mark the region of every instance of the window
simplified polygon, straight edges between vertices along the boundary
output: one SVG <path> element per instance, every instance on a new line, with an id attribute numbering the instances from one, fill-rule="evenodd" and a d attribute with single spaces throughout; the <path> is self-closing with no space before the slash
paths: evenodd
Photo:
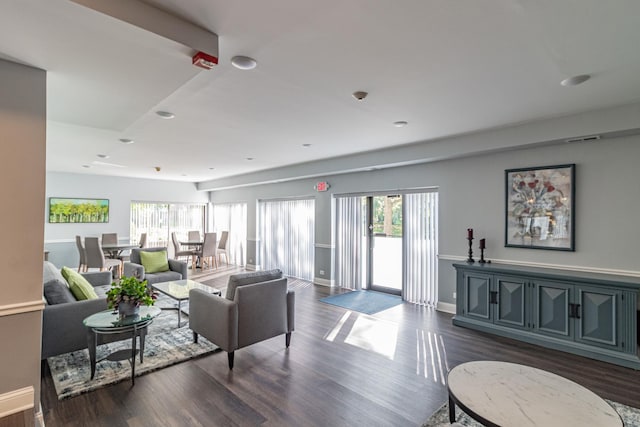
<path id="1" fill-rule="evenodd" d="M 231 203 L 229 204 L 215 204 L 213 207 L 213 214 L 214 230 L 217 234 L 219 240 L 223 231 L 228 231 L 229 235 L 228 240 L 229 264 L 245 265 L 245 256 L 247 233 L 247 203 Z"/>
<path id="2" fill-rule="evenodd" d="M 188 231 L 197 230 L 203 235 L 205 229 L 206 209 L 206 204 L 182 203 L 142 202 L 131 202 L 130 233 L 132 243 L 138 243 L 141 233 L 147 233 L 147 247 L 168 247 L 170 256 L 174 253 L 170 238 L 171 232 L 176 232 L 179 239 L 186 240 Z"/>
<path id="3" fill-rule="evenodd" d="M 314 248 L 315 202 L 314 199 L 292 200 L 258 201 L 258 235 L 260 242 L 260 262 L 264 270 L 279 268 L 286 275 L 306 280 L 313 280 L 314 260 Z"/>

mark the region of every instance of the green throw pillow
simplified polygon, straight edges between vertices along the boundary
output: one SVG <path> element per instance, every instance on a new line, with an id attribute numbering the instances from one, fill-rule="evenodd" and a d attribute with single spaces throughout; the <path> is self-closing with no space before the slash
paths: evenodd
<path id="1" fill-rule="evenodd" d="M 157 251 L 153 252 L 141 251 L 139 253 L 141 261 L 146 273 L 153 273 L 169 271 L 169 266 L 168 261 L 167 250 Z"/>
<path id="2" fill-rule="evenodd" d="M 71 268 L 63 267 L 62 272 L 63 277 L 65 278 L 74 297 L 79 301 L 83 300 L 98 299 L 98 297 L 92 285 L 80 274 Z"/>

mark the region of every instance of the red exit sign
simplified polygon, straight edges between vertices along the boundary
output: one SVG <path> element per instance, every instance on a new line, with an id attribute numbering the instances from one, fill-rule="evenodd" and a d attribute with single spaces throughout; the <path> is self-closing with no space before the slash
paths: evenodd
<path id="1" fill-rule="evenodd" d="M 326 182 L 318 182 L 315 186 L 316 191 L 320 192 L 324 192 L 328 190 L 329 188 L 329 184 Z"/>

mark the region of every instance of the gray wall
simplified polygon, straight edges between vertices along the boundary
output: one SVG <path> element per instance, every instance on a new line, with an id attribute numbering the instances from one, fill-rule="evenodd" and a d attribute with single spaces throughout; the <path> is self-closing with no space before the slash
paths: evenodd
<path id="1" fill-rule="evenodd" d="M 110 207 L 109 223 L 101 224 L 55 224 L 45 223 L 45 246 L 50 252 L 49 259 L 58 266 L 77 266 L 79 257 L 75 246 L 75 235 L 100 237 L 102 233 L 115 232 L 122 241 L 129 242 L 130 236 L 130 205 L 132 201 L 171 202 L 187 202 L 208 203 L 208 193 L 197 191 L 195 184 L 169 181 L 114 177 L 110 176 L 49 172 L 46 176 L 46 190 L 47 204 L 45 212 L 48 219 L 48 197 L 102 198 L 109 199 Z"/>
<path id="2" fill-rule="evenodd" d="M 601 269 L 611 272 L 639 274 L 636 246 L 640 233 L 635 225 L 636 213 L 640 211 L 640 200 L 637 184 L 640 180 L 640 172 L 635 164 L 640 157 L 640 136 L 626 136 L 589 143 L 548 145 L 402 167 L 349 174 L 345 174 L 211 192 L 210 200 L 214 203 L 237 201 L 248 201 L 249 239 L 255 239 L 256 199 L 262 199 L 309 195 L 316 197 L 316 224 L 315 243 L 331 245 L 331 194 L 371 191 L 382 191 L 421 187 L 438 187 L 440 200 L 439 225 L 439 297 L 442 302 L 453 303 L 454 279 L 452 261 L 465 258 L 467 250 L 466 228 L 474 227 L 476 239 L 487 238 L 486 256 L 490 259 L 506 262 L 532 263 L 579 269 Z M 504 169 L 543 165 L 576 163 L 576 252 L 570 252 L 509 248 L 504 248 Z M 331 281 L 332 268 L 329 248 L 316 248 L 316 271 L 317 278 Z M 314 182 L 327 180 L 332 185 L 328 193 L 313 193 Z M 248 253 L 248 259 L 255 258 L 255 254 Z M 324 276 L 319 275 L 320 270 L 326 271 Z M 540 126 L 536 123 L 529 130 Z M 532 132 L 528 137 L 536 138 Z"/>
<path id="3" fill-rule="evenodd" d="M 3 227 L 3 243 L 0 247 L 0 270 L 4 273 L 0 285 L 0 340 L 2 347 L 0 354 L 0 399 L 3 411 L 18 413 L 21 406 L 33 402 L 32 408 L 39 408 L 42 305 L 42 266 L 46 140 L 46 75 L 44 71 L 5 61 L 0 59 L 0 150 L 2 182 L 0 186 L 0 198 L 2 205 L 0 212 L 0 223 Z M 25 419 L 33 421 L 33 409 L 25 411 Z M 18 390 L 31 390 L 20 394 Z"/>

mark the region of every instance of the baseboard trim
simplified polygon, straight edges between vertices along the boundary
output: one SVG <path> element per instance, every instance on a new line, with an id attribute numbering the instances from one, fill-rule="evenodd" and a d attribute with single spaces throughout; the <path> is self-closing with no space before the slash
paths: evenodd
<path id="1" fill-rule="evenodd" d="M 34 390 L 33 386 L 29 386 L 23 388 L 5 393 L 0 395 L 0 418 L 2 418 L 34 408 Z"/>
<path id="2" fill-rule="evenodd" d="M 437 304 L 436 310 L 439 311 L 447 313 L 454 314 L 456 313 L 456 306 L 457 305 L 449 303 L 439 302 Z"/>
<path id="3" fill-rule="evenodd" d="M 627 276 L 640 277 L 640 271 L 627 270 L 580 266 L 555 264 L 534 262 L 498 259 L 491 259 L 491 263 L 500 264 L 504 264 L 527 267 L 532 267 L 554 269 L 568 270 L 580 272 L 584 272 Z M 439 260 L 456 261 L 466 261 L 466 257 L 444 254 L 446 255 L 438 255 Z"/>
<path id="4" fill-rule="evenodd" d="M 18 303 L 5 305 L 0 305 L 0 317 L 18 314 L 40 311 L 44 310 L 44 303 L 41 299 L 39 300 L 30 301 Z"/>
<path id="5" fill-rule="evenodd" d="M 323 286 L 331 287 L 335 286 L 335 282 L 334 280 L 330 280 L 314 277 L 313 282 L 315 284 Z"/>

